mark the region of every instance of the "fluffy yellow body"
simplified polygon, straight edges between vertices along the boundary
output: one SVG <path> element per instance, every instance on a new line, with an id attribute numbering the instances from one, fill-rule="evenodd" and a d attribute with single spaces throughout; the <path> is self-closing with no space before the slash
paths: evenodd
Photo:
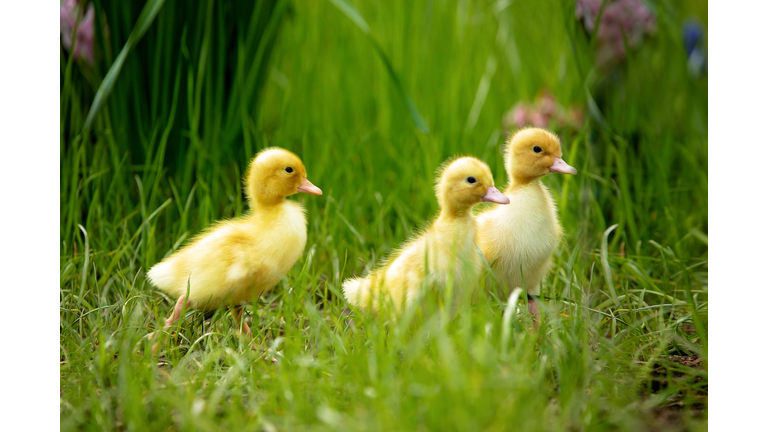
<path id="1" fill-rule="evenodd" d="M 224 304 L 237 304 L 253 300 L 265 291 L 270 289 L 282 279 L 301 256 L 306 244 L 306 219 L 303 207 L 298 203 L 287 200 L 269 209 L 257 209 L 241 219 L 222 222 L 201 235 L 186 247 L 150 269 L 148 277 L 154 285 L 175 298 L 185 295 L 189 284 L 189 294 L 186 300 L 192 308 L 213 310 Z"/>
<path id="2" fill-rule="evenodd" d="M 476 246 L 477 238 L 474 217 L 470 216 L 449 220 L 438 219 L 426 232 L 409 242 L 398 252 L 388 265 L 374 271 L 365 278 L 359 278 L 346 281 L 343 286 L 345 296 L 350 303 L 362 309 L 370 308 L 377 313 L 382 301 L 390 303 L 394 313 L 401 313 L 403 306 L 411 306 L 417 298 L 421 285 L 443 287 L 451 280 L 454 286 L 461 286 L 468 282 L 476 281 L 482 269 L 482 261 Z"/>
<path id="3" fill-rule="evenodd" d="M 440 214 L 425 232 L 408 242 L 381 268 L 371 272 L 367 277 L 347 280 L 343 284 L 344 295 L 353 306 L 378 312 L 386 304 L 391 305 L 393 313 L 398 314 L 406 307 L 412 306 L 419 295 L 422 286 L 443 287 L 451 281 L 455 287 L 476 283 L 482 270 L 482 260 L 476 245 L 477 241 L 476 222 L 471 210 L 474 205 L 487 201 L 505 204 L 510 201 L 493 187 L 493 178 L 489 169 L 484 163 L 474 158 L 465 157 L 453 161 L 444 168 L 437 187 L 437 196 L 442 208 Z"/>
<path id="4" fill-rule="evenodd" d="M 506 289 L 505 295 L 516 287 L 525 287 L 530 294 L 537 296 L 540 292 L 540 282 L 546 275 L 551 264 L 551 257 L 561 238 L 562 232 L 557 216 L 557 211 L 549 190 L 538 181 L 517 187 L 512 185 L 505 190 L 505 195 L 509 197 L 511 205 L 481 213 L 478 217 L 478 226 L 481 233 L 479 245 L 486 259 L 491 265 L 497 279 Z"/>
<path id="5" fill-rule="evenodd" d="M 179 318 L 183 307 L 212 310 L 225 304 L 234 305 L 253 300 L 279 282 L 302 255 L 306 242 L 307 221 L 303 207 L 285 197 L 301 192 L 319 195 L 323 192 L 307 180 L 305 167 L 297 156 L 285 149 L 269 148 L 257 154 L 251 162 L 244 180 L 251 211 L 242 217 L 219 223 L 198 236 L 186 246 L 150 269 L 147 276 L 151 283 L 178 300 L 172 314 L 166 321 L 166 329 Z M 242 323 L 240 328 L 246 333 L 250 333 L 246 324 Z"/>
<path id="6" fill-rule="evenodd" d="M 576 175 L 576 170 L 563 162 L 560 142 L 556 136 L 542 129 L 529 128 L 519 131 L 511 137 L 506 149 L 505 166 L 510 182 L 504 193 L 509 197 L 511 205 L 487 210 L 478 216 L 479 247 L 490 264 L 498 281 L 505 290 L 505 295 L 515 288 L 524 286 L 529 294 L 536 295 L 540 294 L 540 285 L 551 265 L 551 257 L 562 237 L 562 230 L 558 220 L 557 209 L 550 192 L 539 179 L 552 171 Z"/>

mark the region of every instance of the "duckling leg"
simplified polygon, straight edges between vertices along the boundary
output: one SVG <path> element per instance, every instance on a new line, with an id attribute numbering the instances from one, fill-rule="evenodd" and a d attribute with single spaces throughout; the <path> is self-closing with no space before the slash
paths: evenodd
<path id="1" fill-rule="evenodd" d="M 174 310 L 170 317 L 165 320 L 164 330 L 166 330 L 172 326 L 174 322 L 178 320 L 181 317 L 182 311 L 188 304 L 186 300 L 186 295 L 182 295 L 178 300 L 174 308 Z"/>
<path id="2" fill-rule="evenodd" d="M 235 317 L 236 321 L 239 325 L 239 329 L 246 337 L 251 338 L 252 336 L 251 330 L 250 328 L 243 318 L 244 311 L 244 307 L 240 306 L 232 310 L 232 313 Z"/>
<path id="3" fill-rule="evenodd" d="M 236 320 L 239 325 L 239 329 L 241 333 L 249 339 L 253 339 L 252 333 L 250 328 L 246 322 L 243 316 L 244 312 L 244 307 L 241 306 L 236 308 L 231 309 L 231 311 Z M 255 343 L 251 345 L 251 348 L 255 350 L 259 348 Z"/>
<path id="4" fill-rule="evenodd" d="M 179 319 L 184 308 L 189 303 L 186 300 L 186 296 L 182 295 L 178 300 L 170 317 L 166 319 L 164 324 L 163 331 L 168 330 L 173 324 L 173 323 Z M 159 347 L 161 341 L 159 340 L 153 344 L 152 349 L 152 354 L 155 355 Z M 150 341 L 151 340 L 162 333 L 159 331 L 157 331 L 149 336 Z"/>
<path id="5" fill-rule="evenodd" d="M 538 331 L 540 324 L 540 315 L 538 306 L 537 301 L 539 296 L 527 294 L 528 300 L 528 309 L 529 313 L 533 316 L 533 320 L 534 330 Z"/>

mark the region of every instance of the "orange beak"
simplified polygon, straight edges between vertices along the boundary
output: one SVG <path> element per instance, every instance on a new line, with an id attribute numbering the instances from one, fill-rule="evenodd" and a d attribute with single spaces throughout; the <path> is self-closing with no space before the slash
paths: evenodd
<path id="1" fill-rule="evenodd" d="M 302 183 L 297 189 L 299 192 L 306 193 L 314 195 L 322 195 L 322 190 L 314 185 L 307 179 L 305 178 Z"/>

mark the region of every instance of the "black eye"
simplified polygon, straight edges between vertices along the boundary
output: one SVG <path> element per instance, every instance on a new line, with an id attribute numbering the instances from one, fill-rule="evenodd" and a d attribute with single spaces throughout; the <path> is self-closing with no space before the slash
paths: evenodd
<path id="1" fill-rule="evenodd" d="M 540 153 L 542 152 L 542 148 L 539 146 L 535 146 L 533 149 L 534 152 L 536 153 Z"/>
<path id="2" fill-rule="evenodd" d="M 473 184 L 477 182 L 477 180 L 475 178 L 470 176 L 470 177 L 467 178 L 467 182 L 471 184 Z"/>
<path id="3" fill-rule="evenodd" d="M 292 167 L 286 167 L 285 170 L 287 173 L 293 173 L 293 171 L 294 171 Z"/>

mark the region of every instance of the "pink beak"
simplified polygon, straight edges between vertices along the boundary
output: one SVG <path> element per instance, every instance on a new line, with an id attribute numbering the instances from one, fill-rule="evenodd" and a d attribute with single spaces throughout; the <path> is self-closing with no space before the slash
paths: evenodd
<path id="1" fill-rule="evenodd" d="M 500 204 L 509 204 L 510 202 L 509 198 L 501 193 L 499 190 L 492 186 L 488 188 L 486 195 L 483 196 L 482 200 L 485 202 L 492 202 Z"/>
<path id="2" fill-rule="evenodd" d="M 322 195 L 322 190 L 314 185 L 307 179 L 305 178 L 300 186 L 296 189 L 300 192 L 306 193 L 314 195 Z"/>
<path id="3" fill-rule="evenodd" d="M 550 172 L 562 173 L 569 174 L 573 174 L 573 175 L 577 174 L 577 170 L 571 166 L 566 163 L 562 158 L 558 157 L 554 157 L 554 161 L 553 165 L 549 167 Z"/>

